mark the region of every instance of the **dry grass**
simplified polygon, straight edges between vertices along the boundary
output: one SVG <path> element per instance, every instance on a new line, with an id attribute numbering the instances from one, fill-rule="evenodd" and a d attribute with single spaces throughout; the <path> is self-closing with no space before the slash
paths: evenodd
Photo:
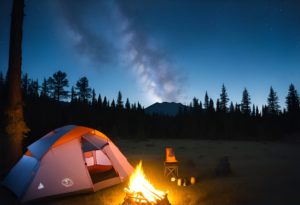
<path id="1" fill-rule="evenodd" d="M 204 141 L 180 140 L 162 140 L 130 141 L 118 140 L 116 143 L 132 164 L 136 165 L 139 160 L 143 160 L 144 171 L 152 183 L 159 189 L 169 191 L 169 199 L 172 205 L 195 205 L 258 204 L 300 204 L 299 192 L 300 176 L 300 144 L 250 142 Z M 123 189 L 126 183 L 125 183 L 94 193 L 71 196 L 44 201 L 35 202 L 31 204 L 65 205 L 69 204 L 108 205 L 116 205 L 121 204 L 125 195 Z M 164 147 L 169 146 L 174 147 L 176 156 L 180 162 L 180 175 L 184 177 L 196 176 L 198 180 L 194 186 L 184 187 L 180 187 L 166 179 L 163 175 Z M 218 177 L 214 176 L 214 171 L 219 159 L 224 156 L 228 156 L 233 172 L 232 176 L 224 177 Z M 7 197 L 3 188 L 0 192 L 0 197 Z M 7 199 L 9 205 L 14 199 Z"/>

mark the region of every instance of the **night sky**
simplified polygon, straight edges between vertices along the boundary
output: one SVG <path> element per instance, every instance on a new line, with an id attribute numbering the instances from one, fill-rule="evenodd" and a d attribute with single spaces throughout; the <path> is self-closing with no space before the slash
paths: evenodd
<path id="1" fill-rule="evenodd" d="M 281 106 L 285 106 L 285 98 L 290 82 L 300 89 L 300 1 L 234 0 L 179 1 L 175 0 L 128 0 L 124 1 L 92 0 L 26 0 L 23 45 L 23 72 L 28 73 L 31 78 L 38 79 L 41 84 L 43 77 L 48 77 L 58 70 L 66 72 L 72 86 L 80 77 L 87 76 L 92 87 L 103 96 L 107 96 L 111 100 L 117 96 L 117 92 L 121 90 L 124 98 L 128 97 L 132 102 L 140 101 L 145 107 L 157 101 L 173 101 L 189 103 L 195 95 L 203 101 L 205 90 L 215 101 L 219 96 L 223 82 L 227 88 L 230 100 L 239 103 L 242 97 L 242 92 L 245 87 L 249 90 L 252 103 L 259 105 L 266 104 L 267 96 L 271 85 L 278 94 Z M 12 1 L 1 1 L 0 12 L 0 68 L 4 73 L 7 69 L 10 17 Z"/>

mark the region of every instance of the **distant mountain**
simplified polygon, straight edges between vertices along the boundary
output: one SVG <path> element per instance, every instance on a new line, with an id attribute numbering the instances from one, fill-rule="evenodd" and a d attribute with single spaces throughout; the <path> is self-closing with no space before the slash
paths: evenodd
<path id="1" fill-rule="evenodd" d="M 180 103 L 168 102 L 157 103 L 159 102 L 155 103 L 144 109 L 147 114 L 162 114 L 171 116 L 175 116 L 179 111 L 180 107 L 182 109 L 184 109 L 186 106 Z"/>

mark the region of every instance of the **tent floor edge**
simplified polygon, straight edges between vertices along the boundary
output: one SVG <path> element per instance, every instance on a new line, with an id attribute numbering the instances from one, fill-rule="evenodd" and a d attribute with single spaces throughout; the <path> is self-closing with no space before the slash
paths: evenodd
<path id="1" fill-rule="evenodd" d="M 27 200 L 21 199 L 21 202 L 27 204 L 25 203 L 34 202 L 38 202 L 40 201 L 44 203 L 48 200 L 53 200 L 58 198 L 71 196 L 75 194 L 84 194 L 93 193 L 93 188 L 90 188 L 86 189 L 77 191 L 64 193 L 55 195 L 46 196 L 38 198 Z"/>
<path id="2" fill-rule="evenodd" d="M 121 179 L 119 177 L 116 177 L 108 179 L 105 180 L 94 184 L 94 190 L 95 192 L 101 189 L 103 189 L 117 184 L 121 183 Z"/>

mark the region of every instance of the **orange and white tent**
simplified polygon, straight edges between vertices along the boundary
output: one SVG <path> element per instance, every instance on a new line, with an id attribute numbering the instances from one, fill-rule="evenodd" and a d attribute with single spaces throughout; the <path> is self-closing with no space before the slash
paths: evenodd
<path id="1" fill-rule="evenodd" d="M 84 192 L 96 191 L 122 182 L 133 172 L 133 168 L 114 143 L 104 134 L 96 130 L 81 126 L 71 125 L 67 125 L 51 132 L 29 146 L 27 151 L 12 169 L 2 183 L 15 193 L 23 202 L 45 197 Z"/>

